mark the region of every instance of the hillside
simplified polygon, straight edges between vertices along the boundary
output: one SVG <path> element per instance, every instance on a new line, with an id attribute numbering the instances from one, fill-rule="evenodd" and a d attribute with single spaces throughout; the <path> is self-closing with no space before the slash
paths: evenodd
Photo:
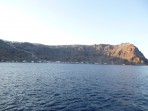
<path id="1" fill-rule="evenodd" d="M 89 63 L 108 64 L 133 64 L 131 65 L 138 64 L 136 65 L 144 64 L 148 64 L 148 61 L 144 56 L 139 50 L 137 47 L 132 44 L 127 43 L 123 43 L 118 45 L 100 44 L 90 45 L 65 45 L 51 46 L 39 44 L 35 44 L 24 42 L 25 43 L 16 42 L 12 42 L 8 41 L 0 40 L 0 61 L 4 62 L 7 61 L 15 61 L 20 62 L 24 61 L 29 62 L 33 61 L 35 62 L 42 61 L 46 62 L 47 61 L 51 61 L 56 62 L 54 61 L 69 62 L 78 62 Z"/>

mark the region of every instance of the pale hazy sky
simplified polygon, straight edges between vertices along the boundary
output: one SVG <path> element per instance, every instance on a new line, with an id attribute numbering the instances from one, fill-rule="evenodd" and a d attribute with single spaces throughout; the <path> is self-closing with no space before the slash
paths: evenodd
<path id="1" fill-rule="evenodd" d="M 102 43 L 109 44 L 119 44 L 123 42 L 128 42 L 132 43 L 138 47 L 144 54 L 148 59 L 148 44 L 147 40 L 148 36 L 148 0 L 0 0 L 0 39 L 3 39 L 13 41 L 31 42 L 36 43 L 41 43 L 49 45 L 74 44 L 98 44 Z"/>

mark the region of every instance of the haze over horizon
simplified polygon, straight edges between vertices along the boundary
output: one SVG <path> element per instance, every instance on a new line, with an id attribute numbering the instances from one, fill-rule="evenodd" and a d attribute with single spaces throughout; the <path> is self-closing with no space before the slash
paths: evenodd
<path id="1" fill-rule="evenodd" d="M 85 44 L 87 45 L 98 44 L 112 44 L 112 45 L 129 42 L 133 44 L 139 48 L 147 59 L 148 57 L 148 53 L 147 49 L 148 45 L 147 40 L 148 35 L 147 31 L 148 27 L 148 1 L 144 0 L 123 0 L 125 1 L 117 0 L 104 0 L 106 1 L 98 0 L 26 0 L 22 1 L 14 0 L 0 0 L 0 39 L 8 40 L 13 41 L 24 42 L 39 43 L 49 45 Z"/>

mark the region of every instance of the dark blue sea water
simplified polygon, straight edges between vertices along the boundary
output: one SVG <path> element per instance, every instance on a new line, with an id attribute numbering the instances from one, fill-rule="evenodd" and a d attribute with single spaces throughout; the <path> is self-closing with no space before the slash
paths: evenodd
<path id="1" fill-rule="evenodd" d="M 39 63 L 0 63 L 0 111 L 33 111 L 31 110 L 38 111 L 70 111 L 148 111 L 148 66 L 133 66 L 111 65 L 101 65 L 79 64 L 69 64 Z"/>

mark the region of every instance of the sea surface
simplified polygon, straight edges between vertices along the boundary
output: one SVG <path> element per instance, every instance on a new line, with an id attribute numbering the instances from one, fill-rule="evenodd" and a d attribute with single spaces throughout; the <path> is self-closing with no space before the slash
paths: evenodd
<path id="1" fill-rule="evenodd" d="M 148 111 L 148 66 L 139 66 L 117 65 L 104 65 L 82 64 L 67 64 L 45 63 L 0 63 L 0 111 Z"/>

